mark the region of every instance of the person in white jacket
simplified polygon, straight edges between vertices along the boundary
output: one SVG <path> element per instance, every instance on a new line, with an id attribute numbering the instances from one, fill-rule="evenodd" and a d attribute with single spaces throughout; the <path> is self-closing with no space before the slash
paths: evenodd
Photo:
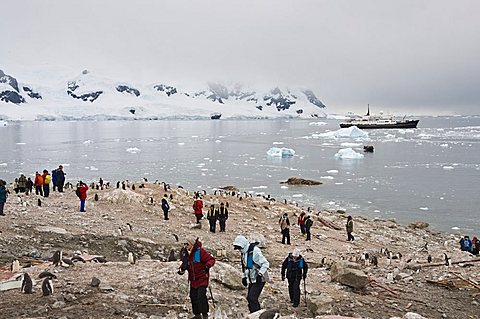
<path id="1" fill-rule="evenodd" d="M 265 282 L 269 281 L 268 273 L 269 263 L 258 247 L 258 242 L 250 243 L 243 235 L 238 235 L 235 239 L 233 244 L 235 250 L 239 250 L 241 253 L 242 269 L 243 274 L 242 283 L 246 288 L 248 286 L 247 300 L 250 313 L 256 312 L 261 309 L 258 299 L 263 289 Z"/>

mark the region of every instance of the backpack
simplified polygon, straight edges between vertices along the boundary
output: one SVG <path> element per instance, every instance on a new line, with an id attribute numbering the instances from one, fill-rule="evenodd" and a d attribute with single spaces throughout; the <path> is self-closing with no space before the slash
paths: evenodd
<path id="1" fill-rule="evenodd" d="M 80 188 L 77 188 L 75 192 L 75 194 L 78 195 L 76 196 L 80 198 L 81 196 Z"/>
<path id="2" fill-rule="evenodd" d="M 260 243 L 259 242 L 255 242 L 250 244 L 248 249 L 247 252 L 247 264 L 245 268 L 248 269 L 252 269 L 253 267 L 254 262 L 253 259 L 253 251 L 255 247 L 256 246 Z"/>
<path id="3" fill-rule="evenodd" d="M 306 228 L 307 227 L 311 227 L 313 224 L 313 222 L 311 218 L 308 218 L 305 223 Z"/>

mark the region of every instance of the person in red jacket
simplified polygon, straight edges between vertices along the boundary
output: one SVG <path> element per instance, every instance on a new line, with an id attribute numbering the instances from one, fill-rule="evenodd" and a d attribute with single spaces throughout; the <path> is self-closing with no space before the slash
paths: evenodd
<path id="1" fill-rule="evenodd" d="M 193 319 L 208 319 L 209 306 L 206 294 L 209 283 L 209 270 L 215 263 L 215 258 L 204 249 L 202 248 L 202 244 L 197 237 L 196 241 L 188 240 L 184 243 L 184 247 L 181 252 L 182 263 L 179 268 L 178 274 L 183 275 L 188 270 L 188 279 L 190 283 L 190 297 L 192 305 L 192 310 L 194 314 Z"/>
<path id="2" fill-rule="evenodd" d="M 37 195 L 43 196 L 43 179 L 42 174 L 41 176 L 37 170 L 35 178 L 34 183 L 36 194 Z"/>
<path id="3" fill-rule="evenodd" d="M 196 219 L 196 223 L 199 224 L 201 219 L 203 218 L 203 210 L 202 212 L 203 207 L 203 203 L 198 194 L 196 194 L 193 205 L 193 208 Z"/>
<path id="4" fill-rule="evenodd" d="M 87 185 L 81 181 L 80 181 L 78 185 L 77 184 L 77 189 L 76 193 L 80 200 L 80 212 L 86 212 L 85 207 L 85 203 L 87 196 L 87 190 L 89 189 Z"/>

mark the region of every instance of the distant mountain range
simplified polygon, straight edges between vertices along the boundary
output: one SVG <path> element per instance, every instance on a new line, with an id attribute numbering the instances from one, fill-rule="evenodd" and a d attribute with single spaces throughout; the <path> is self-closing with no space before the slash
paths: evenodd
<path id="1" fill-rule="evenodd" d="M 0 70 L 0 119 L 23 120 L 68 120 L 77 119 L 81 120 L 98 119 L 197 119 L 210 118 L 212 114 L 222 114 L 221 118 L 267 118 L 286 117 L 317 118 L 326 116 L 325 107 L 312 90 L 283 88 L 277 87 L 264 91 L 255 90 L 238 84 L 209 83 L 194 89 L 166 83 L 155 83 L 147 85 L 134 84 L 130 82 L 120 82 L 107 78 L 103 78 L 86 70 L 68 79 L 63 75 L 47 74 L 42 78 L 41 74 L 32 79 L 17 78 Z"/>

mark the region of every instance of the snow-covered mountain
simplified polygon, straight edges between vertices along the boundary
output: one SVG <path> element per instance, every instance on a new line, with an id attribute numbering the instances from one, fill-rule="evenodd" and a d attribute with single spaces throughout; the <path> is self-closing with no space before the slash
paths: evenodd
<path id="1" fill-rule="evenodd" d="M 195 119 L 208 118 L 215 113 L 221 113 L 223 118 L 261 118 L 294 117 L 308 118 L 315 117 L 325 117 L 325 105 L 320 101 L 312 90 L 277 87 L 268 90 L 260 91 L 238 84 L 208 83 L 200 87 L 192 88 L 162 82 L 145 85 L 126 81 L 122 82 L 100 76 L 85 70 L 77 75 L 54 74 L 55 72 L 37 73 L 29 78 L 17 78 L 0 70 L 0 119 L 13 120 L 129 119 Z"/>

